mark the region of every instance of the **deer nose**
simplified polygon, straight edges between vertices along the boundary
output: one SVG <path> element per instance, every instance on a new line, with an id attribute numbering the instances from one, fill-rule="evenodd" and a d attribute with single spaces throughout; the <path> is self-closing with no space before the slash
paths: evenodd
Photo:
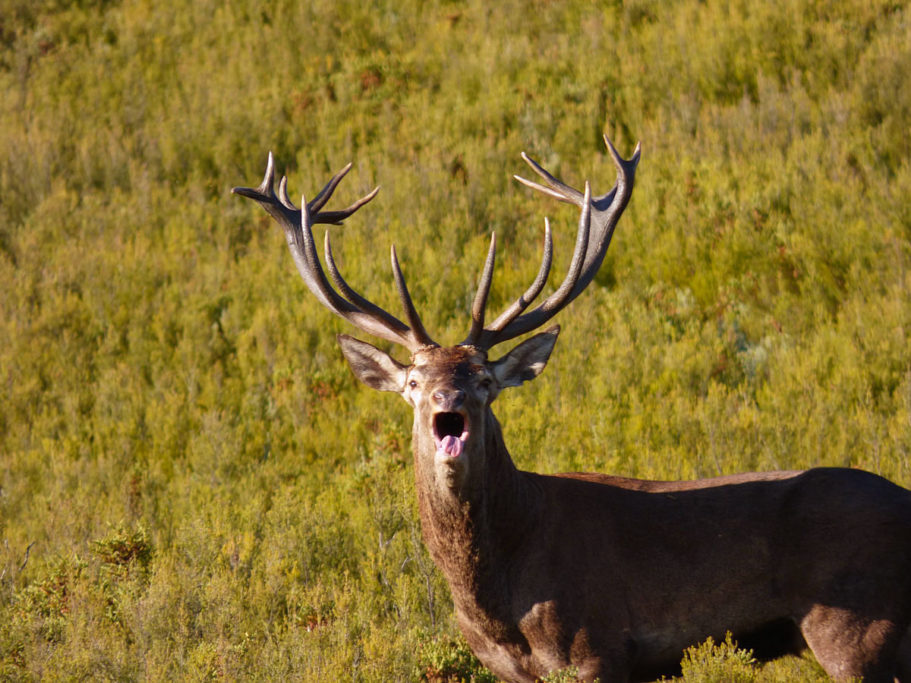
<path id="1" fill-rule="evenodd" d="M 447 389 L 443 390 L 437 390 L 432 393 L 432 397 L 435 404 L 441 409 L 445 411 L 451 411 L 461 406 L 465 398 L 465 392 L 459 389 Z"/>

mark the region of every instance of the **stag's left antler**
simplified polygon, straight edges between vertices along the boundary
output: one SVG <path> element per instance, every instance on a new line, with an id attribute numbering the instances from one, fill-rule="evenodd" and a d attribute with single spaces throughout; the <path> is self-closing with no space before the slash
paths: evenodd
<path id="1" fill-rule="evenodd" d="M 573 257 L 563 282 L 558 289 L 527 314 L 523 312 L 542 290 L 549 274 L 552 258 L 552 241 L 549 224 L 545 220 L 545 241 L 542 263 L 537 276 L 531 286 L 489 326 L 483 326 L 487 298 L 491 284 L 495 254 L 495 239 L 491 239 L 491 245 L 472 309 L 472 329 L 463 344 L 485 349 L 531 331 L 543 325 L 579 295 L 594 278 L 603 261 L 615 227 L 632 194 L 635 172 L 640 156 L 640 147 L 638 143 L 630 160 L 623 160 L 608 139 L 605 135 L 604 139 L 619 174 L 614 188 L 605 195 L 592 198 L 590 186 L 586 181 L 584 194 L 563 183 L 523 153 L 522 157 L 536 173 L 544 179 L 546 186 L 515 176 L 522 183 L 558 200 L 578 206 L 582 210 Z"/>

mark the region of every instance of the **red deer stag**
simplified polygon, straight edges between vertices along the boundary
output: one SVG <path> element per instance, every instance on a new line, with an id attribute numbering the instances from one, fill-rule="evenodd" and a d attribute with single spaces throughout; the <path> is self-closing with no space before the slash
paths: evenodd
<path id="1" fill-rule="evenodd" d="M 413 450 L 417 493 L 424 540 L 451 589 L 460 628 L 479 659 L 504 681 L 534 681 L 554 670 L 575 665 L 582 679 L 609 682 L 651 679 L 675 667 L 685 647 L 729 632 L 760 656 L 771 657 L 809 647 L 827 672 L 838 680 L 861 676 L 867 681 L 911 680 L 911 492 L 870 473 L 838 468 L 746 474 L 685 482 L 645 481 L 592 473 L 541 475 L 516 469 L 490 405 L 503 389 L 531 380 L 542 372 L 558 337 L 557 325 L 528 338 L 496 361 L 487 357 L 492 347 L 541 327 L 581 293 L 597 274 L 618 220 L 630 198 L 640 151 L 625 161 L 604 138 L 619 174 L 615 188 L 600 198 L 567 186 L 523 154 L 547 186 L 517 178 L 533 189 L 578 207 L 581 213 L 573 256 L 562 285 L 533 309 L 526 310 L 544 288 L 551 266 L 552 238 L 546 224 L 542 265 L 533 284 L 492 323 L 485 323 L 485 309 L 494 266 L 495 238 L 491 244 L 472 309 L 469 336 L 456 346 L 441 346 L 428 335 L 412 302 L 393 248 L 392 273 L 405 313 L 404 323 L 354 291 L 339 275 L 326 234 L 325 262 L 332 285 L 321 265 L 312 234 L 315 223 L 339 223 L 377 195 L 375 190 L 342 212 L 322 210 L 350 165 L 337 174 L 311 202 L 296 208 L 288 198 L 284 177 L 275 195 L 272 156 L 260 187 L 233 190 L 258 202 L 283 227 L 294 260 L 305 283 L 322 304 L 366 333 L 402 346 L 411 353 L 410 364 L 403 364 L 373 346 L 343 334 L 337 339 L 356 376 L 372 388 L 400 394 L 414 409 Z"/>

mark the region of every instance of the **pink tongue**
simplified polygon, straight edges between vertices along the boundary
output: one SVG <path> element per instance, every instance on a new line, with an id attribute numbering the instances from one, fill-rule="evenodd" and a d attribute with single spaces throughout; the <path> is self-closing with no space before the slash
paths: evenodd
<path id="1" fill-rule="evenodd" d="M 462 441 L 455 436 L 447 435 L 440 442 L 439 450 L 454 458 L 459 456 L 462 451 Z"/>

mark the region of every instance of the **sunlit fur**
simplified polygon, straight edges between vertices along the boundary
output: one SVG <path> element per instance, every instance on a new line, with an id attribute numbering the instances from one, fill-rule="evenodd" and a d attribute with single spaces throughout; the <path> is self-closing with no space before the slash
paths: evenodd
<path id="1" fill-rule="evenodd" d="M 754 473 L 687 482 L 633 480 L 592 473 L 545 476 L 516 469 L 490 406 L 500 391 L 539 374 L 557 336 L 545 333 L 531 339 L 496 363 L 472 347 L 433 348 L 415 353 L 412 366 L 390 365 L 378 350 L 366 364 L 342 344 L 355 372 L 377 386 L 378 358 L 396 377 L 378 384 L 397 387 L 414 409 L 413 446 L 416 484 L 423 535 L 431 555 L 450 585 L 459 626 L 479 659 L 503 680 L 532 682 L 555 670 L 574 665 L 584 680 L 649 680 L 674 671 L 684 649 L 711 636 L 721 640 L 727 631 L 761 657 L 773 657 L 809 646 L 828 673 L 840 680 L 863 676 L 865 681 L 911 680 L 911 643 L 907 634 L 911 606 L 911 493 L 871 473 L 846 469 Z M 456 462 L 437 453 L 432 418 L 438 410 L 463 412 L 470 430 L 464 451 Z"/>

